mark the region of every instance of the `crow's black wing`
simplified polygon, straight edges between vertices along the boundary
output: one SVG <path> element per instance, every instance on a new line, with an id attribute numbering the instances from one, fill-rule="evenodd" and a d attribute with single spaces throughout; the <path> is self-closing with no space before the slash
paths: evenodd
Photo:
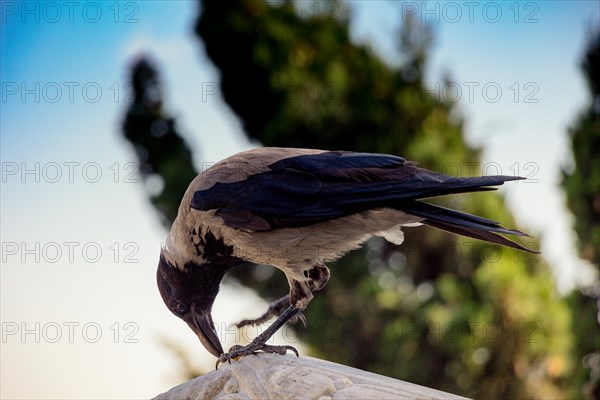
<path id="1" fill-rule="evenodd" d="M 240 182 L 230 183 L 217 183 L 208 189 L 195 192 L 191 206 L 199 210 L 217 210 L 217 214 L 231 227 L 256 231 L 309 225 L 375 208 L 388 207 L 403 211 L 424 218 L 423 223 L 452 232 L 520 248 L 521 246 L 491 232 L 522 235 L 519 231 L 507 229 L 490 220 L 416 201 L 420 199 L 449 194 L 490 190 L 506 181 L 521 178 L 508 176 L 498 176 L 467 178 L 456 178 L 419 168 L 415 164 L 400 157 L 390 155 L 346 152 L 325 152 L 320 154 L 285 158 L 269 165 L 269 171 L 253 175 Z M 497 237 L 503 240 L 492 240 Z"/>

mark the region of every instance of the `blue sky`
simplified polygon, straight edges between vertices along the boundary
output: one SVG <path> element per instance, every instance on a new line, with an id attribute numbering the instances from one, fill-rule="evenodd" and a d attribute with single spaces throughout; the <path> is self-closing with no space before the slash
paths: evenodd
<path id="1" fill-rule="evenodd" d="M 165 87 L 166 105 L 197 152 L 194 157 L 198 168 L 250 147 L 235 116 L 217 96 L 206 96 L 207 86 L 218 82 L 218 73 L 191 32 L 198 8 L 193 1 L 93 2 L 1 2 L 1 39 L 0 153 L 2 164 L 1 216 L 2 256 L 0 307 L 2 323 L 1 398 L 106 398 L 151 397 L 177 383 L 176 361 L 158 342 L 165 336 L 181 342 L 205 369 L 213 364 L 188 328 L 169 313 L 158 296 L 154 280 L 157 253 L 166 234 L 134 173 L 134 153 L 118 132 L 130 90 L 126 84 L 130 63 L 139 54 L 149 54 L 159 65 Z M 506 173 L 512 174 L 511 168 L 534 168 L 536 183 L 507 185 L 503 190 L 520 223 L 543 240 L 542 249 L 563 289 L 590 278 L 572 249 L 574 240 L 560 191 L 556 187 L 560 165 L 568 164 L 569 151 L 565 131 L 587 102 L 587 92 L 578 64 L 585 45 L 586 25 L 599 22 L 597 1 L 477 2 L 471 22 L 464 2 L 436 2 L 354 1 L 347 4 L 353 13 L 352 34 L 354 41 L 370 45 L 391 64 L 399 62 L 394 40 L 405 7 L 434 24 L 436 38 L 427 74 L 428 87 L 444 96 L 443 77 L 446 72 L 463 92 L 456 105 L 471 143 L 485 147 L 483 165 L 497 165 Z M 226 288 L 215 306 L 216 323 L 230 323 L 254 314 L 265 304 L 248 290 Z M 479 90 L 485 86 L 501 88 L 502 95 L 493 103 Z M 501 10 L 501 17 L 493 23 L 494 15 L 477 13 L 482 10 Z M 314 2 L 303 2 L 301 10 L 314 9 Z M 468 85 L 477 89 L 469 102 Z M 455 21 L 455 9 L 465 16 Z M 524 102 L 527 95 L 538 102 Z"/>

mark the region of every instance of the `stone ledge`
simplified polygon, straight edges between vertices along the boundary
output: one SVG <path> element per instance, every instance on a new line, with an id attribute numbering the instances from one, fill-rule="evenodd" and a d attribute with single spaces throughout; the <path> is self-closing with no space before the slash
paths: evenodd
<path id="1" fill-rule="evenodd" d="M 414 384 L 330 362 L 304 356 L 298 358 L 294 355 L 289 355 L 262 354 L 245 357 L 230 364 L 220 365 L 218 369 L 177 386 L 166 392 L 157 396 L 153 400 L 201 400 L 216 399 L 220 400 L 247 399 L 315 399 L 323 400 L 346 399 L 433 399 L 456 400 L 465 398 Z"/>

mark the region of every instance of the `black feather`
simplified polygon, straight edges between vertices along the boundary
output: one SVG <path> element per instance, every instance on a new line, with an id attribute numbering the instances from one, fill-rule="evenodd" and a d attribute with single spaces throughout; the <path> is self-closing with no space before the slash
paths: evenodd
<path id="1" fill-rule="evenodd" d="M 438 206 L 419 202 L 412 202 L 403 205 L 402 210 L 412 215 L 416 215 L 425 218 L 423 224 L 453 233 L 522 250 L 534 253 L 538 253 L 504 237 L 498 234 L 510 234 L 520 236 L 530 236 L 520 231 L 503 227 L 497 222 L 477 216 Z"/>
<path id="2" fill-rule="evenodd" d="M 375 208 L 390 207 L 423 218 L 424 224 L 455 233 L 521 249 L 525 248 L 497 234 L 510 234 L 524 236 L 522 232 L 501 227 L 498 223 L 476 216 L 416 201 L 422 199 L 451 194 L 492 190 L 507 181 L 523 179 L 515 176 L 494 176 L 465 178 L 453 177 L 418 168 L 416 164 L 396 156 L 377 154 L 342 152 L 326 152 L 315 155 L 305 155 L 282 159 L 270 165 L 270 171 L 252 175 L 242 182 L 228 183 L 217 183 L 208 189 L 195 192 L 191 206 L 199 210 L 216 210 L 228 225 L 237 228 L 256 231 L 309 225 Z"/>

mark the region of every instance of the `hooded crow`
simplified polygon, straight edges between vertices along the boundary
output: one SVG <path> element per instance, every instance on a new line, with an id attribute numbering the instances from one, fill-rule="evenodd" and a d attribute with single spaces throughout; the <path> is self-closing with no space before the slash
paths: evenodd
<path id="1" fill-rule="evenodd" d="M 528 236 L 518 230 L 508 229 L 491 220 L 419 201 L 428 198 L 452 194 L 492 190 L 507 181 L 524 179 L 516 176 L 452 177 L 418 167 L 415 163 L 393 155 L 291 148 L 259 148 L 237 154 L 218 163 L 201 173 L 192 181 L 184 195 L 175 220 L 160 255 L 157 276 L 158 289 L 168 309 L 188 324 L 208 351 L 223 362 L 260 351 L 284 354 L 289 350 L 297 352 L 293 347 L 267 345 L 268 339 L 288 321 L 296 319 L 304 320 L 302 313 L 313 297 L 313 293 L 326 285 L 330 273 L 324 262 L 335 260 L 375 235 L 397 244 L 403 241 L 402 226 L 427 225 L 453 233 L 526 251 L 535 252 L 500 235 Z M 279 318 L 247 346 L 234 346 L 225 354 L 211 317 L 211 310 L 223 277 L 228 269 L 250 263 L 271 265 L 283 271 L 288 279 L 290 290 L 289 295 L 277 300 L 261 318 L 242 321 L 238 326 L 261 323 L 274 316 Z"/>

